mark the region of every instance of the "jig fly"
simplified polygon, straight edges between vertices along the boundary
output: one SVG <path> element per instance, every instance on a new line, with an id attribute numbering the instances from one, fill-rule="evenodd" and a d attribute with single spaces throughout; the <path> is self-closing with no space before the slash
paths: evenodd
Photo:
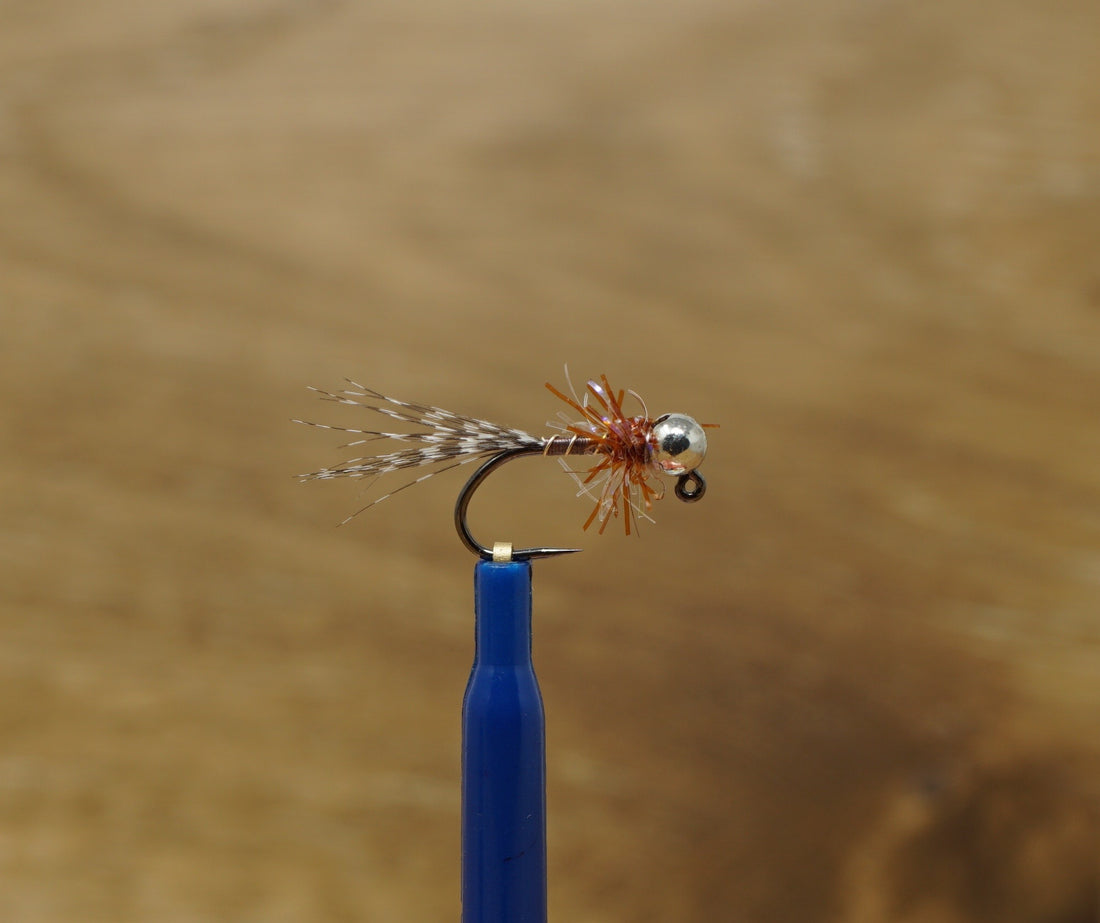
<path id="1" fill-rule="evenodd" d="M 430 469 L 356 511 L 345 522 L 396 493 L 446 470 L 480 460 L 484 462 L 469 480 L 456 503 L 455 524 L 465 545 L 482 557 L 494 557 L 494 552 L 474 540 L 466 524 L 466 509 L 472 494 L 489 473 L 505 462 L 521 455 L 556 456 L 578 485 L 578 494 L 591 498 L 595 504 L 583 527 L 586 531 L 596 522 L 601 534 L 612 519 L 621 518 L 627 535 L 636 530 L 636 518 L 648 519 L 653 502 L 663 497 L 666 485 L 659 475 L 676 476 L 675 493 L 680 500 L 695 501 L 703 497 L 707 485 L 698 470 L 708 448 L 705 430 L 717 424 L 700 424 L 685 414 L 666 414 L 651 420 L 643 400 L 633 390 L 614 392 L 605 375 L 587 382 L 583 396 L 565 394 L 549 383 L 545 387 L 571 409 L 559 412 L 559 421 L 549 425 L 558 432 L 545 438 L 429 405 L 395 399 L 350 380 L 346 389 L 333 393 L 314 388 L 326 400 L 361 407 L 422 431 L 406 432 L 363 429 L 295 420 L 313 426 L 363 437 L 343 445 L 344 449 L 384 440 L 413 443 L 408 449 L 348 459 L 341 464 L 300 475 L 301 480 L 380 477 L 399 470 Z M 577 550 L 540 548 L 508 551 L 508 559 L 525 559 Z M 585 470 L 575 470 L 566 459 L 573 456 L 592 456 L 592 464 Z M 623 406 L 628 395 L 640 404 L 641 414 L 629 416 Z"/>

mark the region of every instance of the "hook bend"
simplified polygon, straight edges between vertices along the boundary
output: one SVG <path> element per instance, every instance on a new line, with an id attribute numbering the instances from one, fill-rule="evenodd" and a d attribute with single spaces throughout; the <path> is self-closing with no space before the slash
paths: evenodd
<path id="1" fill-rule="evenodd" d="M 579 552 L 580 548 L 560 548 L 540 547 L 512 549 L 510 545 L 499 543 L 495 549 L 483 545 L 474 538 L 467 523 L 467 512 L 469 503 L 475 491 L 493 471 L 514 458 L 526 455 L 545 455 L 544 445 L 533 445 L 507 450 L 491 457 L 476 470 L 461 490 L 455 505 L 454 518 L 456 529 L 463 544 L 474 554 L 487 561 L 523 561 Z"/>

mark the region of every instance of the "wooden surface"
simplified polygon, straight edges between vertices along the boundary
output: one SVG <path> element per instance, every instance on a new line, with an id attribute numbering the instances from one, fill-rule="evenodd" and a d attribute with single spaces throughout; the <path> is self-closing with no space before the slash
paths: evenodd
<path id="1" fill-rule="evenodd" d="M 291 476 L 341 459 L 334 437 L 289 423 L 292 416 L 355 425 L 359 418 L 306 392 L 351 377 L 387 391 L 537 431 L 560 409 L 542 383 L 602 374 L 643 394 L 654 413 L 678 409 L 714 423 L 706 500 L 692 507 L 665 500 L 639 540 L 579 533 L 588 508 L 554 464 L 529 461 L 496 475 L 473 509 L 476 529 L 495 538 L 585 545 L 585 554 L 537 566 L 534 643 L 549 716 L 550 910 L 555 921 L 1083 922 L 1097 920 L 1100 669 L 1100 66 L 1096 2 L 926 5 L 854 2 L 339 3 L 277 0 L 42 2 L 0 4 L 0 911 L 3 921 L 426 921 L 458 918 L 458 712 L 472 649 L 471 559 L 454 538 L 449 511 L 462 478 L 442 475 L 334 529 L 366 496 L 352 484 L 297 484 Z"/>

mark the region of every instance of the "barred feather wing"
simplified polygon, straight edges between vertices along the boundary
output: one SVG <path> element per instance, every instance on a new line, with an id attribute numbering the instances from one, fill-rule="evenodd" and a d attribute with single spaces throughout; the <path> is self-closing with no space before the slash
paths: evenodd
<path id="1" fill-rule="evenodd" d="M 420 468 L 431 469 L 374 500 L 351 515 L 345 522 L 396 493 L 444 471 L 515 448 L 543 445 L 543 440 L 518 429 L 510 428 L 429 405 L 399 400 L 349 380 L 347 388 L 335 393 L 312 388 L 326 400 L 359 407 L 387 418 L 420 429 L 412 431 L 396 431 L 354 428 L 299 420 L 293 422 L 363 437 L 344 444 L 343 449 L 386 440 L 413 444 L 409 448 L 348 459 L 337 465 L 298 475 L 302 481 L 342 478 L 376 478 L 398 471 Z"/>

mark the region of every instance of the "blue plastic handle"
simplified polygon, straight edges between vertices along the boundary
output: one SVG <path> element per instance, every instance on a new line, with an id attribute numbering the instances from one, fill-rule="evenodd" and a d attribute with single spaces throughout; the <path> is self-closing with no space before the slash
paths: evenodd
<path id="1" fill-rule="evenodd" d="M 545 725 L 541 695 L 531 659 L 531 563 L 480 561 L 475 568 L 475 657 L 463 703 L 462 746 L 462 923 L 542 923 L 546 921 Z"/>

